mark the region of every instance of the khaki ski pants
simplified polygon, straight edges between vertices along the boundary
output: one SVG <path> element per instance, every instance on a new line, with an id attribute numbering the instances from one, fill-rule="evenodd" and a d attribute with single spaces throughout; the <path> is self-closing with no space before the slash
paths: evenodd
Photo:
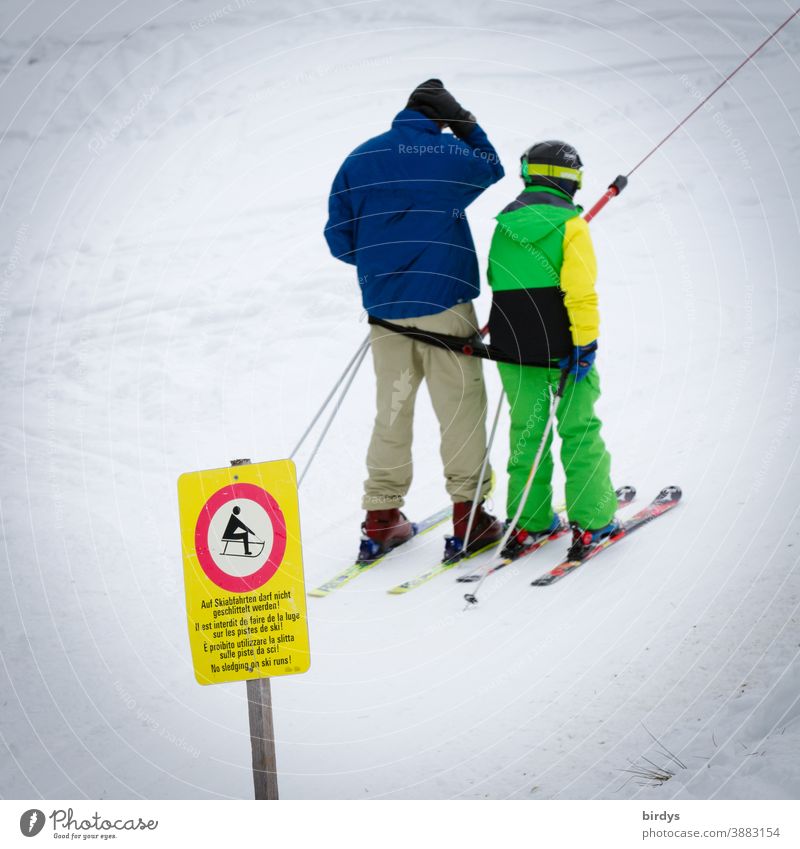
<path id="1" fill-rule="evenodd" d="M 486 448 L 486 409 L 487 401 L 480 360 L 452 352 L 374 325 L 371 329 L 371 347 L 377 383 L 377 412 L 367 456 L 367 476 L 362 504 L 365 510 L 388 509 L 402 506 L 412 481 L 412 448 L 414 404 L 420 384 L 425 379 L 440 429 L 440 450 L 447 490 L 453 502 L 473 501 Z M 406 319 L 394 319 L 392 323 L 462 337 L 471 336 L 477 329 L 477 319 L 471 302 L 431 315 Z M 487 466 L 481 492 L 483 498 L 490 489 L 491 467 Z"/>

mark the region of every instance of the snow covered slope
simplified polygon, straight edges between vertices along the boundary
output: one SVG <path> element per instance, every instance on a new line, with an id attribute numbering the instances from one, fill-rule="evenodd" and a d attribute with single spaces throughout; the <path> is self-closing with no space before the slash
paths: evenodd
<path id="1" fill-rule="evenodd" d="M 230 2 L 9 2 L 0 54 L 2 273 L 0 278 L 1 438 L 0 796 L 9 797 L 247 797 L 252 794 L 244 685 L 198 688 L 190 671 L 175 491 L 179 472 L 225 465 L 232 457 L 285 457 L 365 332 L 353 270 L 328 256 L 322 237 L 329 183 L 343 157 L 364 138 L 383 131 L 417 82 L 438 75 L 479 119 L 497 146 L 510 176 L 480 197 L 468 213 L 484 267 L 494 214 L 519 191 L 514 169 L 520 152 L 538 138 L 565 137 L 586 161 L 585 205 L 632 165 L 790 11 L 783 2 L 561 2 L 556 10 L 530 2 Z M 634 483 L 645 500 L 666 484 L 682 484 L 685 502 L 673 513 L 549 590 L 528 586 L 561 552 L 548 547 L 485 585 L 480 608 L 463 613 L 462 589 L 448 575 L 404 597 L 385 591 L 438 559 L 442 540 L 434 533 L 325 600 L 310 599 L 312 671 L 273 683 L 282 795 L 307 798 L 797 798 L 800 793 L 798 430 L 800 295 L 797 193 L 800 165 L 799 22 L 795 22 L 637 173 L 630 186 L 592 225 L 601 268 L 603 418 L 617 484 Z M 364 368 L 301 492 L 307 582 L 314 586 L 336 571 L 356 550 L 364 456 L 373 414 L 371 372 Z M 419 398 L 415 478 L 407 511 L 421 517 L 444 504 L 435 421 L 426 397 Z M 676 774 L 658 786 L 640 786 L 626 771 L 647 757 Z M 505 444 L 493 454 L 499 483 L 495 506 L 503 514 Z M 486 371 L 494 404 L 500 384 L 491 366 Z"/>

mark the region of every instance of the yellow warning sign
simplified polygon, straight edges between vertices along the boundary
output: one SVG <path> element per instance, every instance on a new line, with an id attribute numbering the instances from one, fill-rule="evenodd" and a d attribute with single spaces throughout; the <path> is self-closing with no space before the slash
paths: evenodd
<path id="1" fill-rule="evenodd" d="M 178 489 L 189 636 L 196 678 L 201 685 L 301 673 L 309 669 L 310 659 L 295 465 L 288 459 L 181 474 Z"/>

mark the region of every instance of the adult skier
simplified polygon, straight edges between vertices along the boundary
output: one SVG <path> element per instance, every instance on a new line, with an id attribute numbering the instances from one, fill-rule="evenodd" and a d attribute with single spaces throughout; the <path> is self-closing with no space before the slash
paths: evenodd
<path id="1" fill-rule="evenodd" d="M 508 516 L 515 515 L 548 419 L 551 392 L 555 392 L 563 369 L 570 370 L 565 389 L 556 411 L 557 426 L 562 442 L 561 458 L 566 474 L 566 507 L 572 531 L 571 557 L 575 557 L 617 530 L 615 493 L 610 478 L 610 456 L 600 435 L 601 423 L 593 410 L 601 392 L 595 361 L 599 331 L 598 299 L 595 286 L 597 269 L 589 228 L 573 198 L 582 181 L 582 161 L 573 146 L 559 140 L 536 143 L 521 156 L 521 175 L 525 185 L 523 192 L 499 214 L 490 250 L 488 277 L 494 295 L 489 323 L 492 345 L 521 364 L 497 363 L 511 410 Z M 536 540 L 557 530 L 561 521 L 552 509 L 552 458 L 549 436 L 529 494 L 503 555 L 517 556 Z"/>
<path id="2" fill-rule="evenodd" d="M 371 318 L 387 320 L 394 325 L 462 337 L 475 335 L 477 321 L 472 301 L 479 293 L 479 271 L 465 208 L 504 174 L 498 155 L 472 114 L 462 107 L 437 78 L 418 85 L 388 131 L 363 143 L 346 158 L 333 181 L 325 236 L 333 256 L 356 266 L 364 307 Z M 412 480 L 412 434 L 414 402 L 424 377 L 439 424 L 446 488 L 453 502 L 453 538 L 447 539 L 446 556 L 462 547 L 485 452 L 486 395 L 480 361 L 438 348 L 390 329 L 371 326 L 371 347 L 377 383 L 377 412 L 367 456 L 367 471 L 362 506 L 366 510 L 359 559 L 371 560 L 409 539 L 416 530 L 400 510 Z M 487 467 L 468 547 L 472 551 L 502 537 L 502 524 L 483 509 L 483 499 L 490 485 L 491 469 Z M 448 126 L 454 135 L 441 132 Z"/>

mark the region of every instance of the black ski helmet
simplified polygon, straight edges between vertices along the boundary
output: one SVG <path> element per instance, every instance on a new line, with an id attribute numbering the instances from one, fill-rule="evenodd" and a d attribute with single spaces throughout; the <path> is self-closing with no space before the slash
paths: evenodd
<path id="1" fill-rule="evenodd" d="M 575 148 L 566 142 L 554 140 L 535 143 L 521 155 L 521 176 L 527 186 L 544 186 L 558 189 L 572 196 L 581 186 L 583 164 Z"/>

